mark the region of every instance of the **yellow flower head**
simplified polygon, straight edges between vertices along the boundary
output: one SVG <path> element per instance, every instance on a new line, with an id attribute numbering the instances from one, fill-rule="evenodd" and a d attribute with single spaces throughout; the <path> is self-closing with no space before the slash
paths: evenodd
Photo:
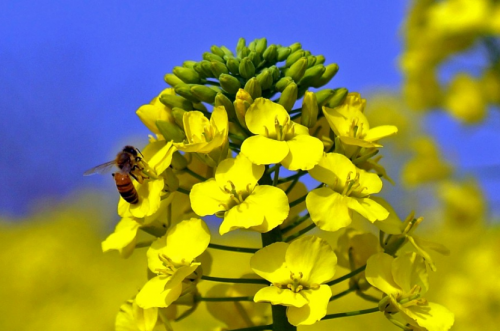
<path id="1" fill-rule="evenodd" d="M 241 146 L 241 153 L 245 155 L 255 164 L 262 165 L 280 163 L 289 170 L 308 170 L 314 167 L 319 161 L 323 153 L 323 144 L 319 139 L 310 136 L 308 128 L 292 121 L 288 113 L 284 107 L 267 99 L 261 98 L 257 98 L 246 113 L 245 118 L 248 129 L 255 135 L 246 139 Z"/>
<path id="2" fill-rule="evenodd" d="M 181 222 L 172 227 L 168 230 L 166 235 L 156 240 L 148 250 L 147 254 L 148 258 L 148 266 L 151 271 L 157 275 L 149 280 L 137 295 L 136 300 L 138 306 L 145 309 L 155 307 L 167 307 L 176 300 L 183 294 L 183 284 L 185 279 L 189 277 L 188 284 L 199 277 L 194 274 L 200 263 L 194 260 L 205 251 L 210 241 L 210 233 L 208 227 L 202 220 L 193 218 Z"/>
<path id="3" fill-rule="evenodd" d="M 437 304 L 428 302 L 422 296 L 427 292 L 428 286 L 428 276 L 424 259 L 415 253 L 408 253 L 395 258 L 385 253 L 378 253 L 368 259 L 365 272 L 367 281 L 373 286 L 384 292 L 387 296 L 382 299 L 379 304 L 379 308 L 389 317 L 393 314 L 399 312 L 409 325 L 413 327 L 417 330 L 438 331 L 445 331 L 450 329 L 454 322 L 454 315 L 444 307 Z"/>
<path id="4" fill-rule="evenodd" d="M 333 278 L 337 259 L 330 245 L 323 239 L 313 236 L 305 236 L 289 244 L 281 242 L 272 244 L 258 251 L 252 258 L 250 263 L 254 272 L 271 282 L 273 286 L 265 287 L 258 291 L 254 297 L 254 302 L 269 302 L 274 305 L 282 305 L 287 306 L 287 315 L 289 322 L 293 325 L 312 325 L 326 315 L 328 302 L 332 294 L 330 287 L 324 284 Z"/>
<path id="5" fill-rule="evenodd" d="M 484 119 L 487 113 L 487 101 L 480 82 L 466 74 L 461 73 L 455 76 L 451 82 L 444 101 L 444 104 L 450 114 L 459 120 L 469 124 L 477 123 Z"/>
<path id="6" fill-rule="evenodd" d="M 380 139 L 397 133 L 397 128 L 392 125 L 382 125 L 371 129 L 367 119 L 363 112 L 367 100 L 361 98 L 360 93 L 349 93 L 346 98 L 343 104 L 334 108 L 323 107 L 323 112 L 331 128 L 335 134 L 345 145 L 363 147 L 368 148 L 383 147 L 375 142 Z M 351 152 L 347 151 L 350 157 Z"/>
<path id="7" fill-rule="evenodd" d="M 120 310 L 116 317 L 115 324 L 115 331 L 151 331 L 163 329 L 164 331 L 163 323 L 159 323 L 158 314 L 158 308 L 154 307 L 148 309 L 144 309 L 138 306 L 134 300 L 129 300 L 120 306 Z"/>
<path id="8" fill-rule="evenodd" d="M 284 191 L 276 187 L 265 185 L 257 185 L 264 172 L 265 166 L 252 164 L 245 156 L 239 155 L 234 159 L 225 159 L 218 166 L 214 178 L 194 185 L 190 193 L 190 197 L 193 211 L 200 216 L 204 216 L 224 213 L 224 219 L 219 229 L 221 235 L 238 228 L 251 229 L 260 232 L 267 232 L 279 225 L 286 219 L 289 211 L 288 199 Z"/>
<path id="9" fill-rule="evenodd" d="M 309 171 L 310 175 L 315 179 L 328 185 L 314 190 L 309 193 L 306 199 L 307 208 L 311 216 L 311 218 L 318 227 L 326 231 L 334 231 L 347 226 L 352 222 L 352 211 L 356 211 L 371 222 L 387 218 L 389 212 L 382 206 L 370 198 L 370 194 L 377 193 L 382 189 L 382 182 L 378 175 L 356 168 L 352 162 L 345 156 L 337 153 L 327 153 L 316 167 Z"/>
<path id="10" fill-rule="evenodd" d="M 151 131 L 159 136 L 161 134 L 156 125 L 156 121 L 165 121 L 174 124 L 175 122 L 174 118 L 172 114 L 172 109 L 160 102 L 159 98 L 163 94 L 175 95 L 175 90 L 172 88 L 167 88 L 161 92 L 158 96 L 153 99 L 150 104 L 144 105 L 139 108 L 136 113 L 145 126 Z"/>

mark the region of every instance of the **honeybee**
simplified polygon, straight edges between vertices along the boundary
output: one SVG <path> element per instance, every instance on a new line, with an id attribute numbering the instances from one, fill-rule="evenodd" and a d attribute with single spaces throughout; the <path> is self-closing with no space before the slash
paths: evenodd
<path id="1" fill-rule="evenodd" d="M 140 183 L 143 183 L 144 179 L 149 178 L 143 173 L 144 167 L 144 163 L 142 160 L 142 155 L 138 149 L 132 146 L 127 145 L 119 152 L 114 160 L 107 162 L 87 170 L 84 174 L 84 176 L 91 175 L 97 173 L 103 174 L 111 170 L 114 166 L 118 167 L 120 171 L 112 174 L 116 184 L 119 193 L 123 199 L 131 204 L 137 204 L 139 201 L 139 197 L 130 177 L 132 177 Z"/>

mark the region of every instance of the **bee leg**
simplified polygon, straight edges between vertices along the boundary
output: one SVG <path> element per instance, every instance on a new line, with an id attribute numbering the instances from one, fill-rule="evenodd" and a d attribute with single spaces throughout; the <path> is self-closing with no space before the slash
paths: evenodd
<path id="1" fill-rule="evenodd" d="M 137 147 L 136 149 L 143 158 L 143 155 L 139 149 Z M 137 159 L 136 161 L 138 161 Z"/>

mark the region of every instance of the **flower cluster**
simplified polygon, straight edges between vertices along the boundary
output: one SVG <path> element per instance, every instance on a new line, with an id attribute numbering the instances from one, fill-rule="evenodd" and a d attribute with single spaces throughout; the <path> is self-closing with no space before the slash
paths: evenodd
<path id="1" fill-rule="evenodd" d="M 389 203 L 376 196 L 383 188 L 383 179 L 390 179 L 376 156 L 382 147 L 380 140 L 398 133 L 397 127 L 390 125 L 371 126 L 364 112 L 366 101 L 361 95 L 343 88 L 312 91 L 328 83 L 339 69 L 336 64 L 324 65 L 325 57 L 312 55 L 297 43 L 290 46 L 268 45 L 266 39 L 258 39 L 247 45 L 241 38 L 234 53 L 225 47 L 213 46 L 200 62 L 187 61 L 164 78 L 171 87 L 164 90 L 149 104 L 138 108 L 137 115 L 153 134 L 141 155 L 139 169 L 149 175 L 140 183 L 133 181 L 137 204 L 120 199 L 118 212 L 122 219 L 113 233 L 102 244 L 103 251 L 117 250 L 126 258 L 137 248 L 147 247 L 148 280 L 132 300 L 126 303 L 117 318 L 117 330 L 153 330 L 160 325 L 173 330 L 176 321 L 196 312 L 200 302 L 210 302 L 209 310 L 225 324 L 257 329 L 294 330 L 300 325 L 310 325 L 326 319 L 382 311 L 390 321 L 406 330 L 448 330 L 453 323 L 453 315 L 441 306 L 429 303 L 420 297 L 427 291 L 427 270 L 436 270 L 428 249 L 446 253 L 446 248 L 412 234 L 422 219 L 410 216 L 402 223 Z M 263 248 L 228 246 L 211 242 L 210 228 L 201 218 L 212 215 L 220 219 L 214 223 L 221 237 L 235 231 L 260 234 Z M 378 241 L 369 233 L 357 233 L 359 239 L 340 240 L 336 251 L 329 241 L 317 235 L 302 236 L 315 228 L 326 234 L 343 230 L 348 237 L 353 218 L 362 218 L 381 235 Z M 327 314 L 331 302 L 353 291 L 363 298 L 380 302 L 377 308 L 337 314 Z M 235 278 L 212 276 L 210 271 L 219 263 L 226 272 L 245 258 L 228 261 L 217 261 L 206 249 L 232 251 L 249 257 Z M 238 314 L 244 313 L 242 322 L 226 321 L 213 305 L 241 301 L 272 304 L 271 312 L 240 305 Z M 205 290 L 197 284 L 202 281 L 260 285 L 257 289 L 226 288 Z M 347 291 L 334 295 L 331 286 L 351 277 Z M 348 275 L 335 278 L 337 259 L 340 265 L 351 269 Z M 212 297 L 210 293 L 246 293 L 247 296 Z M 308 192 L 301 179 L 309 183 L 315 181 L 318 186 Z M 407 242 L 414 253 L 398 253 Z M 400 312 L 404 323 L 392 316 Z"/>

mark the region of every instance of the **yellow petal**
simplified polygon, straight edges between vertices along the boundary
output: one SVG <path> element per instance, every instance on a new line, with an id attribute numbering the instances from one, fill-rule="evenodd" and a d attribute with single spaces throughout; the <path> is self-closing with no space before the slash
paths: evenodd
<path id="1" fill-rule="evenodd" d="M 392 125 L 383 125 L 371 129 L 368 131 L 364 138 L 364 140 L 371 142 L 376 141 L 382 138 L 390 136 L 395 134 L 398 132 L 398 128 L 396 126 Z"/>
<path id="2" fill-rule="evenodd" d="M 189 195 L 192 209 L 197 215 L 202 216 L 212 215 L 220 211 L 224 211 L 232 202 L 230 195 L 222 191 L 214 178 L 194 185 L 191 190 Z"/>
<path id="3" fill-rule="evenodd" d="M 165 290 L 165 286 L 167 281 L 169 277 L 160 276 L 156 276 L 151 279 L 145 284 L 137 295 L 135 301 L 140 308 L 146 309 L 156 307 L 166 307 L 165 299 L 168 294 Z"/>
<path id="4" fill-rule="evenodd" d="M 159 101 L 159 95 L 166 94 L 175 95 L 175 92 L 173 88 L 168 88 L 164 90 L 156 97 L 153 100 L 150 104 L 141 106 L 136 112 L 136 113 L 140 119 L 147 128 L 154 133 L 161 134 L 155 124 L 158 120 L 174 123 L 174 119 L 171 113 L 171 109 L 163 104 Z"/>
<path id="5" fill-rule="evenodd" d="M 154 307 L 155 308 L 145 309 L 139 307 L 134 301 L 133 306 L 133 314 L 135 318 L 135 321 L 139 331 L 152 331 L 156 325 L 158 317 L 158 308 Z"/>
<path id="6" fill-rule="evenodd" d="M 217 132 L 223 133 L 225 132 L 227 136 L 228 128 L 228 116 L 224 106 L 216 106 L 218 107 L 214 107 L 211 115 L 210 122 L 211 126 L 216 129 Z"/>
<path id="7" fill-rule="evenodd" d="M 331 189 L 327 187 L 324 187 L 314 190 L 309 193 L 306 199 L 307 208 L 314 223 L 321 229 L 325 231 L 336 231 L 341 228 L 348 226 L 352 220 L 346 200 L 349 199 L 335 192 Z"/>
<path id="8" fill-rule="evenodd" d="M 409 293 L 415 284 L 420 286 L 422 295 L 426 293 L 429 286 L 426 266 L 422 257 L 413 252 L 408 252 L 395 258 L 392 264 L 392 273 L 395 283 L 402 289 L 404 293 Z"/>
<path id="9" fill-rule="evenodd" d="M 247 138 L 243 143 L 241 147 L 241 153 L 248 157 L 248 159 L 252 162 L 259 165 L 263 165 L 279 163 L 287 156 L 289 152 L 289 148 L 287 142 L 283 141 L 279 141 L 265 137 L 265 136 L 258 135 Z"/>
<path id="10" fill-rule="evenodd" d="M 367 262 L 367 266 L 365 272 L 366 280 L 373 286 L 377 288 L 383 292 L 389 295 L 396 295 L 402 292 L 399 287 L 394 281 L 392 273 L 392 263 L 394 259 L 393 257 L 387 254 L 383 253 L 377 253 L 369 258 Z"/>
<path id="11" fill-rule="evenodd" d="M 289 244 L 282 242 L 277 242 L 262 248 L 253 255 L 250 260 L 250 265 L 253 271 L 258 275 L 272 283 L 287 284 L 290 280 L 290 270 L 287 269 L 285 263 L 285 257 Z"/>
<path id="12" fill-rule="evenodd" d="M 347 177 L 350 176 L 352 179 L 355 175 L 357 170 L 353 163 L 344 155 L 336 153 L 325 153 L 319 163 L 313 169 L 309 170 L 309 174 L 315 179 L 321 182 L 329 185 L 333 187 L 335 184 L 335 190 L 343 191 L 342 190 L 346 184 Z"/>
<path id="13" fill-rule="evenodd" d="M 285 259 L 287 264 L 288 269 L 296 274 L 302 273 L 303 280 L 309 284 L 321 284 L 333 279 L 335 272 L 335 266 L 337 262 L 337 258 L 331 246 L 325 240 L 315 236 L 306 236 L 292 242 L 286 253 Z"/>
<path id="14" fill-rule="evenodd" d="M 402 316 L 412 324 L 411 322 L 415 321 L 418 325 L 426 330 L 431 331 L 446 331 L 450 329 L 454 323 L 454 314 L 450 312 L 447 308 L 435 303 L 430 302 L 426 305 L 419 305 L 411 306 L 402 311 Z"/>
<path id="15" fill-rule="evenodd" d="M 255 295 L 254 298 L 254 302 L 269 302 L 274 305 L 281 305 L 297 307 L 301 307 L 307 304 L 307 300 L 299 293 L 296 293 L 288 289 L 280 289 L 274 286 L 271 286 L 260 289 Z"/>
<path id="16" fill-rule="evenodd" d="M 297 135 L 290 140 L 285 141 L 289 148 L 289 152 L 282 162 L 283 166 L 289 170 L 310 170 L 323 158 L 323 144 L 318 138 L 303 134 L 301 135 Z"/>
<path id="17" fill-rule="evenodd" d="M 256 187 L 250 196 L 245 201 L 257 205 L 262 211 L 264 215 L 264 222 L 258 226 L 252 227 L 252 230 L 264 233 L 269 231 L 281 224 L 287 217 L 290 209 L 287 196 L 284 191 L 276 187 L 265 185 L 261 185 Z"/>
<path id="18" fill-rule="evenodd" d="M 170 166 L 172 159 L 173 154 L 176 150 L 172 143 L 173 142 L 167 142 L 158 152 L 154 154 L 148 162 L 148 165 L 153 168 L 156 174 L 160 175 Z"/>
<path id="19" fill-rule="evenodd" d="M 114 232 L 106 238 L 107 239 L 101 243 L 103 252 L 106 252 L 113 249 L 118 250 L 121 256 L 125 258 L 129 257 L 132 253 L 135 247 L 137 232 L 140 227 L 140 223 L 134 219 L 125 217 L 117 225 Z"/>
<path id="20" fill-rule="evenodd" d="M 191 218 L 191 219 L 183 221 L 168 229 L 166 240 L 167 244 L 163 251 L 175 264 L 183 264 L 190 263 L 205 251 L 210 241 L 210 232 L 207 226 L 203 220 L 195 218 Z"/>
<path id="21" fill-rule="evenodd" d="M 237 205 L 232 208 L 225 214 L 224 219 L 219 229 L 219 233 L 222 235 L 230 231 L 240 228 L 247 229 L 255 226 L 259 226 L 263 224 L 264 220 L 264 215 L 263 211 L 260 206 L 250 199 L 248 199 L 243 202 Z"/>
<path id="22" fill-rule="evenodd" d="M 378 220 L 384 220 L 389 216 L 389 212 L 385 208 L 374 201 L 368 198 L 346 198 L 348 206 L 350 209 L 354 210 L 367 219 L 372 223 Z"/>
<path id="23" fill-rule="evenodd" d="M 375 148 L 382 147 L 382 145 L 367 141 L 363 139 L 359 138 L 349 137 L 345 136 L 341 136 L 338 138 L 342 141 L 341 142 L 347 145 L 356 146 L 367 148 Z"/>
<path id="24" fill-rule="evenodd" d="M 326 285 L 321 285 L 319 289 L 313 290 L 304 290 L 300 292 L 308 301 L 308 304 L 300 308 L 292 307 L 288 307 L 287 312 L 288 321 L 293 325 L 297 326 L 300 325 L 311 325 L 315 323 L 325 316 L 327 312 L 327 307 L 332 293 L 330 287 Z"/>
<path id="25" fill-rule="evenodd" d="M 220 187 L 230 187 L 229 181 L 235 186 L 236 191 L 242 191 L 246 192 L 248 188 L 252 189 L 257 183 L 262 176 L 265 170 L 265 166 L 253 164 L 246 156 L 240 154 L 234 159 L 226 159 L 221 162 L 217 168 L 215 175 L 215 179 Z"/>
<path id="26" fill-rule="evenodd" d="M 374 173 L 367 172 L 361 169 L 358 169 L 359 178 L 358 181 L 362 189 L 359 193 L 355 190 L 352 194 L 360 197 L 364 197 L 371 194 L 377 193 L 381 190 L 383 185 L 382 181 L 378 175 Z"/>
<path id="27" fill-rule="evenodd" d="M 166 235 L 163 236 L 154 240 L 150 246 L 147 251 L 148 267 L 152 273 L 157 273 L 157 269 L 163 269 L 164 267 L 163 263 L 159 258 L 159 256 L 163 251 L 166 245 Z"/>
<path id="28" fill-rule="evenodd" d="M 269 137 L 276 137 L 276 131 L 275 127 L 276 121 L 282 124 L 290 120 L 289 115 L 282 105 L 275 103 L 268 99 L 261 98 L 257 98 L 249 108 L 245 116 L 245 120 L 248 128 L 253 134 Z"/>
<path id="29" fill-rule="evenodd" d="M 370 197 L 370 199 L 374 201 L 383 207 L 389 212 L 389 216 L 384 220 L 373 222 L 379 229 L 388 234 L 401 234 L 402 232 L 403 222 L 400 220 L 395 211 L 392 207 L 387 201 L 380 197 Z"/>

